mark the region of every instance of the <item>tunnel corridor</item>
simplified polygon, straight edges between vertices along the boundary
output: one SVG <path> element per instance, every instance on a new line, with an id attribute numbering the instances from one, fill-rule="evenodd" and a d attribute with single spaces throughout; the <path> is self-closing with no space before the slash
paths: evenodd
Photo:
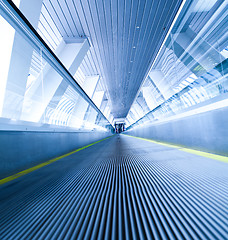
<path id="1" fill-rule="evenodd" d="M 182 151 L 182 148 L 159 144 L 121 134 L 114 136 L 16 179 L 5 184 L 0 187 L 0 222 L 1 228 L 0 239 L 4 240 L 11 239 L 118 239 L 227 239 L 227 173 L 228 167 L 226 163 Z"/>
<path id="2" fill-rule="evenodd" d="M 228 198 L 228 22 L 228 0 L 0 0 L 0 212 L 0 240 L 103 240 L 142 240 L 146 239 L 165 240 L 227 240 Z"/>

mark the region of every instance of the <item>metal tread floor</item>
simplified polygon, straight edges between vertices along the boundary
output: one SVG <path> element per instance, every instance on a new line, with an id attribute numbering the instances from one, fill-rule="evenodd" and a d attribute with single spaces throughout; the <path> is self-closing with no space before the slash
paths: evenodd
<path id="1" fill-rule="evenodd" d="M 90 147 L 86 149 L 1 186 L 0 191 L 0 239 L 91 239 L 227 239 L 227 173 L 228 167 L 225 163 L 183 152 L 176 149 L 122 135 L 118 135 Z"/>

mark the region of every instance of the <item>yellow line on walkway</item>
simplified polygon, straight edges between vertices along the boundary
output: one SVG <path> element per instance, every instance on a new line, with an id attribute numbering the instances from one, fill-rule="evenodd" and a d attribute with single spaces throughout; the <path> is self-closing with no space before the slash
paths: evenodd
<path id="1" fill-rule="evenodd" d="M 197 150 L 186 148 L 182 146 L 175 145 L 161 142 L 145 138 L 138 137 L 125 134 L 124 135 L 136 138 L 143 140 L 148 141 L 165 146 L 175 148 L 179 149 L 178 150 L 190 153 L 201 156 L 209 158 L 220 161 L 228 163 L 228 157 L 220 155 L 209 153 Z"/>
<path id="2" fill-rule="evenodd" d="M 18 178 L 29 173 L 34 171 L 43 167 L 59 160 L 63 158 L 73 154 L 84 149 L 89 147 L 95 144 L 103 141 L 111 137 L 113 136 L 111 136 L 106 138 L 105 138 L 101 140 L 95 142 L 80 148 L 68 153 L 55 158 L 47 161 L 45 162 L 30 168 L 17 173 L 13 175 L 7 177 L 0 180 L 0 185 L 4 184 L 8 182 Z"/>
<path id="3" fill-rule="evenodd" d="M 205 152 L 192 149 L 184 148 L 180 149 L 179 150 L 194 154 L 205 157 L 220 161 L 228 163 L 228 157 L 220 155 L 209 153 Z"/>
<path id="4" fill-rule="evenodd" d="M 147 138 L 143 138 L 130 135 L 124 134 L 124 135 L 132 137 L 143 140 L 148 141 L 153 143 L 158 144 L 169 147 L 177 148 L 181 148 L 181 146 L 174 145 L 158 141 L 152 140 Z"/>

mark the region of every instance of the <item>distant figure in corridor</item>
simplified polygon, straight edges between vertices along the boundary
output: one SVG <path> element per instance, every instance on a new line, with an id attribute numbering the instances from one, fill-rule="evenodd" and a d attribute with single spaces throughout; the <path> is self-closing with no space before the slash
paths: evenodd
<path id="1" fill-rule="evenodd" d="M 115 124 L 115 131 L 116 133 L 120 133 L 124 131 L 124 123 L 119 123 L 121 124 Z"/>

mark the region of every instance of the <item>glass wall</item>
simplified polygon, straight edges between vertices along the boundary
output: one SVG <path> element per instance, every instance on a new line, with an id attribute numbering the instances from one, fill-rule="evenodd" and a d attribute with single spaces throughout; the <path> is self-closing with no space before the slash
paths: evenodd
<path id="1" fill-rule="evenodd" d="M 127 122 L 128 126 L 134 127 L 146 122 L 149 123 L 175 115 L 187 110 L 191 107 L 228 92 L 228 59 L 228 35 L 227 30 L 228 14 L 227 1 L 205 0 L 186 1 L 186 2 L 177 19 L 157 57 L 141 89 L 139 94 L 131 108 L 127 118 Z M 141 111 L 136 110 L 141 108 Z"/>
<path id="2" fill-rule="evenodd" d="M 66 69 L 61 69 L 61 65 L 56 68 L 53 67 L 55 63 L 50 61 L 52 54 L 46 50 L 44 46 L 33 40 L 31 40 L 33 36 L 28 34 L 29 30 L 28 26 L 23 26 L 25 31 L 12 27 L 18 24 L 17 20 L 10 19 L 12 26 L 0 15 L 0 30 L 1 34 L 0 43 L 0 77 L 0 121 L 4 121 L 8 120 L 9 125 L 13 121 L 17 121 L 26 123 L 38 123 L 42 125 L 48 124 L 81 130 L 111 131 L 112 127 L 108 121 L 87 96 L 83 92 L 80 88 L 74 81 L 75 81 Z"/>

